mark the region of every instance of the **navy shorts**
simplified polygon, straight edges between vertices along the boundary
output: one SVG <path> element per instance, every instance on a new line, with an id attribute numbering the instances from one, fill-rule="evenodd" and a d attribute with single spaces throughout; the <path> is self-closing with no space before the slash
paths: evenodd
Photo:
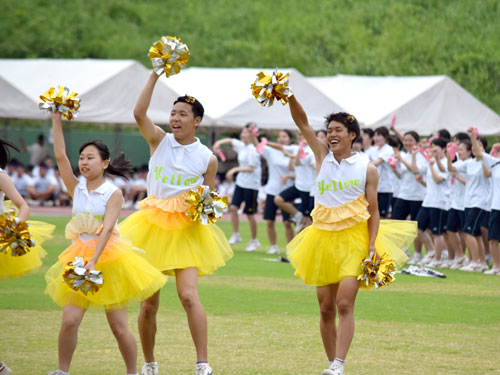
<path id="1" fill-rule="evenodd" d="M 486 211 L 476 207 L 471 208 L 465 208 L 465 219 L 463 232 L 476 237 L 481 235 L 481 225 L 483 222 Z"/>
<path id="2" fill-rule="evenodd" d="M 451 232 L 455 232 L 462 231 L 464 227 L 465 216 L 465 212 L 462 210 L 458 210 L 451 208 L 448 212 L 447 225 L 446 223 L 447 231 Z"/>
<path id="3" fill-rule="evenodd" d="M 379 212 L 381 218 L 386 218 L 388 215 L 391 202 L 392 198 L 392 193 L 381 193 L 379 192 L 377 196 Z"/>
<path id="4" fill-rule="evenodd" d="M 447 215 L 447 211 L 441 209 L 429 207 L 421 207 L 417 216 L 418 225 L 418 229 L 424 231 L 430 229 L 433 235 L 442 235 L 446 230 Z"/>
<path id="5" fill-rule="evenodd" d="M 492 209 L 490 214 L 489 221 L 488 239 L 491 240 L 495 240 L 500 241 L 500 210 L 496 210 Z"/>
<path id="6" fill-rule="evenodd" d="M 484 211 L 485 215 L 484 213 L 481 224 L 481 227 L 483 227 L 487 229 L 489 229 L 489 225 L 490 213 L 489 211 Z"/>
<path id="7" fill-rule="evenodd" d="M 278 208 L 274 201 L 275 196 L 267 194 L 265 204 L 264 216 L 264 220 L 266 220 L 275 221 Z M 286 212 L 282 210 L 281 211 L 283 221 L 290 221 L 290 215 Z"/>
<path id="8" fill-rule="evenodd" d="M 411 219 L 412 220 L 417 220 L 417 216 L 422 204 L 422 201 L 415 201 L 400 199 L 399 197 L 396 202 L 392 209 L 392 214 L 391 218 L 395 220 L 406 220 L 409 214 Z"/>
<path id="9" fill-rule="evenodd" d="M 258 190 L 249 189 L 243 188 L 237 185 L 236 185 L 232 200 L 231 205 L 235 206 L 239 208 L 244 200 L 245 204 L 243 213 L 250 215 L 254 215 L 257 211 L 257 202 Z"/>
<path id="10" fill-rule="evenodd" d="M 298 190 L 295 186 L 291 186 L 280 193 L 279 196 L 283 198 L 287 202 L 292 202 L 299 197 L 301 199 L 300 212 L 306 216 L 310 216 L 311 211 L 314 207 L 314 198 L 309 195 L 309 192 L 305 192 Z"/>

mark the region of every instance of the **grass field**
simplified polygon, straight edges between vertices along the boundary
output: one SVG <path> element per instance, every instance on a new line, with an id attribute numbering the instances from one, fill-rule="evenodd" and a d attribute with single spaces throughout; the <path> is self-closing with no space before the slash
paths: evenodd
<path id="1" fill-rule="evenodd" d="M 432 279 L 401 275 L 393 285 L 378 291 L 359 291 L 356 307 L 356 332 L 346 366 L 346 374 L 500 374 L 500 277 L 446 270 L 447 279 Z M 267 243 L 264 224 L 259 224 L 259 237 L 263 245 L 262 250 L 254 253 L 244 253 L 244 244 L 235 245 L 235 257 L 215 274 L 200 279 L 200 296 L 208 316 L 209 328 L 209 359 L 217 375 L 292 374 L 319 374 L 327 365 L 321 342 L 315 290 L 296 278 L 290 265 L 274 261 L 264 253 Z M 45 286 L 44 273 L 68 243 L 63 236 L 66 218 L 45 217 L 40 219 L 57 225 L 56 236 L 45 246 L 49 254 L 39 272 L 16 279 L 0 281 L 0 358 L 13 369 L 13 375 L 43 374 L 57 367 L 57 338 L 62 312 L 43 292 Z M 176 296 L 174 278 L 170 278 L 162 292 L 156 353 L 161 375 L 194 374 L 195 352 L 190 337 L 184 312 Z M 125 374 L 125 370 L 115 342 L 102 312 L 89 310 L 80 329 L 78 346 L 72 364 L 71 375 Z M 130 325 L 135 333 L 138 305 L 130 307 Z M 240 227 L 244 240 L 248 238 L 248 226 L 244 221 Z M 221 228 L 230 235 L 230 223 L 220 222 Z M 283 233 L 280 225 L 279 237 L 283 248 Z M 142 354 L 139 348 L 138 363 L 142 365 Z"/>

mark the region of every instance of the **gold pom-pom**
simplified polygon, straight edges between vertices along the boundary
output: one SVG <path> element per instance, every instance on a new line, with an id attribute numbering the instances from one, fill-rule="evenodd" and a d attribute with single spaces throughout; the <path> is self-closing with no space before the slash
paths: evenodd
<path id="1" fill-rule="evenodd" d="M 214 190 L 209 190 L 211 189 L 207 186 L 202 185 L 188 191 L 188 195 L 184 202 L 188 203 L 191 207 L 184 213 L 194 221 L 199 221 L 204 225 L 215 222 L 222 217 L 224 211 L 228 205 L 228 197 L 220 197 L 218 193 Z"/>
<path id="2" fill-rule="evenodd" d="M 21 256 L 29 252 L 31 247 L 35 246 L 35 242 L 31 238 L 28 228 L 28 223 L 16 217 L 14 212 L 6 212 L 0 215 L 0 253 L 2 253 L 10 248 L 12 256 Z"/>
<path id="3" fill-rule="evenodd" d="M 356 278 L 365 284 L 363 285 L 367 288 L 375 287 L 376 288 L 382 287 L 388 285 L 394 281 L 395 279 L 394 275 L 396 271 L 393 259 L 387 259 L 382 256 L 377 259 L 376 253 L 371 252 L 368 258 L 364 259 L 361 265 L 362 267 L 363 273 Z"/>
<path id="4" fill-rule="evenodd" d="M 261 105 L 265 106 L 269 106 L 273 105 L 275 99 L 279 100 L 284 106 L 288 101 L 288 99 L 292 94 L 289 84 L 289 73 L 278 72 L 276 68 L 271 75 L 270 75 L 265 72 L 258 73 L 256 80 L 251 86 L 252 94 Z"/>
<path id="5" fill-rule="evenodd" d="M 40 96 L 39 108 L 43 110 L 48 110 L 49 112 L 53 112 L 57 111 L 61 113 L 63 117 L 69 120 L 76 118 L 80 107 L 80 99 L 77 93 L 66 87 L 58 86 L 57 92 L 54 87 L 52 87 Z"/>
<path id="6" fill-rule="evenodd" d="M 148 56 L 151 60 L 154 71 L 160 76 L 164 71 L 167 76 L 174 75 L 179 73 L 181 69 L 187 65 L 190 53 L 186 44 L 182 43 L 180 38 L 169 36 L 163 36 L 159 41 L 155 42 L 149 50 Z"/>
<path id="7" fill-rule="evenodd" d="M 85 262 L 82 257 L 76 257 L 74 261 L 67 264 L 64 270 L 63 276 L 63 280 L 69 287 L 75 291 L 80 291 L 86 295 L 89 291 L 93 294 L 97 292 L 103 283 L 102 272 L 96 270 L 88 271 L 84 268 Z"/>

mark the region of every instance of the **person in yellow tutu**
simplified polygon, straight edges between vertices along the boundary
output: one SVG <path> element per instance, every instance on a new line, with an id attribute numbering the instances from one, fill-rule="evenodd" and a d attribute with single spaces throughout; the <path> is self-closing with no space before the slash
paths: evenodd
<path id="1" fill-rule="evenodd" d="M 31 240 L 35 242 L 35 246 L 31 247 L 25 254 L 18 256 L 14 256 L 11 246 L 7 246 L 3 243 L 0 244 L 0 279 L 9 278 L 16 278 L 29 272 L 37 270 L 42 264 L 42 259 L 47 254 L 42 247 L 42 243 L 51 238 L 54 230 L 55 226 L 43 222 L 33 221 L 28 221 L 29 226 L 28 228 Z M 20 151 L 15 145 L 5 140 L 0 139 L 0 218 L 7 212 L 13 212 L 16 217 L 22 221 L 26 221 L 29 217 L 30 211 L 29 207 L 15 187 L 13 182 L 4 170 L 9 160 L 9 148 Z M 4 362 L 0 361 L 0 375 L 9 375 L 12 371 Z M 6 196 L 10 201 L 3 203 Z M 6 230 L 1 228 L 0 231 Z"/>
<path id="2" fill-rule="evenodd" d="M 46 241 L 52 237 L 55 226 L 47 223 L 36 221 L 28 221 L 28 228 L 31 238 L 35 244 L 28 252 L 21 256 L 13 256 L 10 245 L 0 252 L 0 279 L 7 278 L 16 278 L 29 272 L 37 270 L 42 264 L 42 260 L 47 254 L 41 245 Z M 5 173 L 3 169 L 9 161 L 9 154 L 8 149 L 11 148 L 19 152 L 18 148 L 10 142 L 0 139 L 0 216 L 8 211 L 13 212 L 16 217 L 23 221 L 28 220 L 30 210 L 28 205 L 17 190 L 9 176 Z M 6 196 L 10 201 L 4 201 Z M 4 247 L 3 243 L 0 248 Z"/>
<path id="3" fill-rule="evenodd" d="M 195 131 L 202 121 L 204 110 L 200 102 L 192 96 L 181 96 L 174 102 L 169 121 L 172 133 L 167 133 L 155 124 L 147 114 L 154 88 L 159 76 L 153 72 L 139 98 L 134 111 L 134 115 L 141 133 L 148 143 L 150 148 L 149 172 L 147 179 L 148 197 L 139 203 L 140 210 L 125 219 L 120 225 L 120 229 L 135 245 L 146 251 L 145 258 L 161 271 L 166 274 L 175 276 L 178 295 L 187 315 L 188 323 L 197 354 L 196 375 L 211 375 L 213 372 L 207 361 L 207 324 L 206 315 L 198 297 L 198 276 L 210 274 L 223 265 L 233 254 L 230 246 L 223 232 L 215 225 L 203 225 L 199 222 L 192 221 L 184 212 L 189 208 L 185 201 L 189 190 L 201 185 L 206 185 L 213 189 L 217 167 L 217 160 L 210 150 L 195 137 Z M 156 315 L 158 310 L 160 294 L 156 294 L 142 303 L 138 323 L 145 363 L 142 369 L 142 375 L 158 375 L 158 366 L 154 356 L 154 349 L 156 329 Z"/>
<path id="4" fill-rule="evenodd" d="M 144 300 L 158 291 L 166 282 L 165 276 L 153 267 L 133 249 L 132 245 L 120 237 L 117 222 L 123 200 L 121 190 L 109 182 L 105 182 L 104 173 L 125 177 L 132 169 L 122 153 L 110 162 L 110 154 L 106 145 L 98 140 L 87 142 L 80 147 L 79 170 L 85 180 L 81 182 L 74 174 L 66 153 L 60 112 L 54 112 L 52 116 L 54 147 L 54 152 L 63 181 L 73 199 L 73 217 L 66 227 L 66 238 L 71 239 L 73 243 L 59 255 L 59 260 L 46 273 L 46 293 L 59 305 L 63 307 L 62 325 L 59 333 L 58 370 L 48 373 L 52 375 L 65 375 L 69 373 L 70 363 L 76 347 L 78 328 L 88 307 L 100 307 L 104 309 L 110 327 L 116 339 L 126 367 L 127 374 L 136 374 L 137 348 L 135 338 L 128 326 L 127 303 L 132 300 Z M 72 288 L 67 281 L 63 282 L 66 265 L 74 261 L 76 257 L 81 257 L 86 262 L 85 268 L 88 272 L 96 270 L 102 272 L 103 282 L 95 293 Z"/>
<path id="5" fill-rule="evenodd" d="M 417 233 L 416 223 L 407 221 L 380 221 L 377 202 L 378 173 L 376 168 L 370 164 L 368 158 L 351 151 L 351 145 L 360 134 L 360 128 L 355 117 L 347 113 L 333 113 L 326 116 L 327 136 L 327 145 L 317 138 L 308 122 L 307 115 L 295 97 L 291 95 L 289 102 L 292 118 L 307 141 L 314 153 L 316 160 L 315 208 L 312 212 L 313 224 L 297 235 L 287 246 L 288 256 L 297 276 L 304 280 L 306 284 L 315 285 L 320 309 L 320 329 L 325 351 L 330 364 L 328 368 L 322 371 L 322 375 L 342 375 L 344 370 L 344 362 L 354 334 L 354 306 L 358 289 L 363 286 L 357 278 L 362 272 L 361 264 L 371 253 L 394 259 L 396 268 L 402 266 L 407 258 L 402 250 L 410 245 Z M 336 324 L 336 316 L 338 312 L 339 318 L 338 328 Z"/>

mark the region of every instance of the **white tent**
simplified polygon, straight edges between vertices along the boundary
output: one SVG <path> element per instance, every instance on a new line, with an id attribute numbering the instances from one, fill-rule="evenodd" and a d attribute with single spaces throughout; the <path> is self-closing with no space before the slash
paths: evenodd
<path id="1" fill-rule="evenodd" d="M 48 112 L 38 109 L 39 96 L 51 87 L 59 85 L 66 86 L 78 93 L 81 99 L 81 107 L 78 116 L 74 121 L 80 122 L 134 124 L 133 110 L 138 97 L 148 79 L 150 71 L 134 60 L 59 59 L 0 59 L 0 118 L 45 119 L 49 118 Z M 156 123 L 168 123 L 172 103 L 178 95 L 166 86 L 160 85 L 155 90 L 155 94 L 151 103 L 149 114 Z"/>
<path id="2" fill-rule="evenodd" d="M 192 67 L 184 70 L 179 74 L 167 78 L 163 76 L 160 81 L 182 95 L 186 94 L 196 97 L 203 105 L 207 116 L 204 120 L 203 124 L 224 127 L 241 127 L 251 121 L 256 123 L 260 128 L 275 129 L 296 129 L 290 114 L 288 106 L 275 101 L 271 107 L 261 107 L 252 95 L 250 87 L 259 72 L 266 69 L 270 74 L 273 69 L 227 68 L 208 68 Z M 290 84 L 300 101 L 309 117 L 310 124 L 315 128 L 321 128 L 324 124 L 324 116 L 331 112 L 340 110 L 339 106 L 314 86 L 296 69 L 279 69 L 284 72 L 290 72 Z"/>
<path id="3" fill-rule="evenodd" d="M 500 116 L 478 100 L 447 76 L 387 77 L 377 77 L 338 75 L 331 77 L 317 77 L 309 78 L 310 82 L 347 111 L 355 115 L 363 126 L 373 128 L 383 125 L 388 126 L 394 114 L 397 115 L 396 127 L 401 131 L 415 130 L 424 135 L 434 134 L 439 129 L 445 128 L 452 134 L 465 130 L 471 125 L 475 125 L 483 135 L 500 135 Z"/>

